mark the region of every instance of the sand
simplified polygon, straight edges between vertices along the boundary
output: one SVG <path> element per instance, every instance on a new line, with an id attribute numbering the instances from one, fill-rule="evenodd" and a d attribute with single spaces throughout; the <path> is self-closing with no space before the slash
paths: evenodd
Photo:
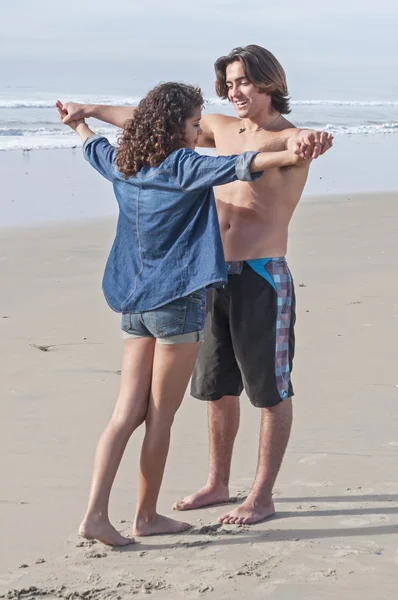
<path id="1" fill-rule="evenodd" d="M 327 599 L 397 598 L 398 538 L 398 376 L 396 342 L 398 335 L 398 193 L 338 197 L 303 203 L 292 223 L 289 259 L 295 278 L 298 303 L 297 347 L 294 371 L 295 419 L 291 442 L 274 492 L 278 517 L 256 526 L 217 526 L 217 519 L 226 509 L 220 506 L 183 514 L 195 527 L 185 535 L 141 538 L 136 545 L 119 550 L 79 540 L 76 531 L 85 509 L 95 443 L 111 412 L 118 390 L 121 350 L 118 316 L 108 309 L 100 291 L 101 275 L 114 230 L 114 219 L 27 229 L 8 229 L 0 232 L 0 300 L 1 388 L 0 421 L 1 458 L 0 525 L 0 598 L 138 598 L 150 593 L 156 599 L 226 598 Z M 187 395 L 177 416 L 159 508 L 172 517 L 171 503 L 204 484 L 207 462 L 206 406 Z M 231 493 L 236 499 L 246 496 L 255 472 L 259 415 L 243 395 L 241 426 L 234 453 Z M 136 497 L 137 461 L 142 431 L 132 438 L 116 482 L 111 504 L 111 519 L 123 533 L 130 531 Z"/>

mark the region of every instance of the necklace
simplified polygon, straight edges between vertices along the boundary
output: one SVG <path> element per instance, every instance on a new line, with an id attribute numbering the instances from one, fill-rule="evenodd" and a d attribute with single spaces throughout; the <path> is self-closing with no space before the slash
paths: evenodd
<path id="1" fill-rule="evenodd" d="M 239 135 L 240 134 L 244 132 L 247 131 L 247 133 L 251 133 L 260 131 L 265 129 L 266 128 L 266 124 L 262 126 L 261 126 L 256 129 L 252 130 L 247 130 L 245 126 L 244 125 L 240 127 L 239 131 Z M 272 125 L 278 120 L 281 115 L 281 113 L 279 113 L 277 117 L 272 122 L 268 124 L 268 126 Z"/>

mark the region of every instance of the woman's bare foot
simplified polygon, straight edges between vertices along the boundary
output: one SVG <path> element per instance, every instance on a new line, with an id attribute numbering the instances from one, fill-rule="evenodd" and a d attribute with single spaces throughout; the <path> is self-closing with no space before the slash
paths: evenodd
<path id="1" fill-rule="evenodd" d="M 172 508 L 179 511 L 190 510 L 196 509 L 222 503 L 228 502 L 229 498 L 229 491 L 228 486 L 221 485 L 223 486 L 212 487 L 207 485 L 194 494 L 186 497 L 176 502 Z"/>
<path id="2" fill-rule="evenodd" d="M 225 524 L 255 524 L 273 516 L 275 512 L 274 504 L 272 500 L 267 505 L 260 505 L 258 501 L 252 501 L 248 495 L 248 498 L 239 506 L 218 519 L 219 522 Z"/>
<path id="3" fill-rule="evenodd" d="M 145 536 L 165 534 L 176 534 L 188 530 L 191 526 L 190 524 L 172 519 L 161 515 L 156 514 L 153 518 L 149 519 L 141 518 L 136 518 L 133 527 L 133 534 L 140 537 Z"/>
<path id="4" fill-rule="evenodd" d="M 81 524 L 79 528 L 79 535 L 86 539 L 94 539 L 110 546 L 125 546 L 134 543 L 134 538 L 131 538 L 123 536 L 114 528 L 108 520 L 103 520 L 105 521 L 85 519 Z"/>

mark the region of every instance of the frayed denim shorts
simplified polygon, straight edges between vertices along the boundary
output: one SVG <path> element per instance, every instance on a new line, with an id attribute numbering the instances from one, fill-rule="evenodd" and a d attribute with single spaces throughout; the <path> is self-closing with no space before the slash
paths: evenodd
<path id="1" fill-rule="evenodd" d="M 184 297 L 175 300 L 161 307 L 152 310 L 139 313 L 126 313 L 122 314 L 121 326 L 124 340 L 146 337 L 155 337 L 158 343 L 167 344 L 175 344 L 201 342 L 204 338 L 204 330 L 206 315 L 206 289 L 202 288 Z"/>

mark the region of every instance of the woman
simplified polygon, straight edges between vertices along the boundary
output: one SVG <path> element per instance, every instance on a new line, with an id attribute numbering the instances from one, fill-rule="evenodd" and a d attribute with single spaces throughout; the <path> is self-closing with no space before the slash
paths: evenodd
<path id="1" fill-rule="evenodd" d="M 171 427 L 190 378 L 203 336 L 206 308 L 206 288 L 226 284 L 227 277 L 212 186 L 225 184 L 236 180 L 253 181 L 266 168 L 294 165 L 300 160 L 300 150 L 269 153 L 246 152 L 239 156 L 221 157 L 200 156 L 194 149 L 201 131 L 200 122 L 203 97 L 199 88 L 177 83 L 166 83 L 154 88 L 140 103 L 132 119 L 126 123 L 118 148 L 113 147 L 106 139 L 95 135 L 82 119 L 68 123 L 79 135 L 84 144 L 84 154 L 93 167 L 112 182 L 120 210 L 115 240 L 107 262 L 103 280 L 103 290 L 108 303 L 114 311 L 121 312 L 124 343 L 120 392 L 113 414 L 98 443 L 87 512 L 80 526 L 79 535 L 89 539 L 97 539 L 106 544 L 120 546 L 132 543 L 134 539 L 120 535 L 109 521 L 108 507 L 111 488 L 127 443 L 133 431 L 145 422 L 146 430 L 141 452 L 139 487 L 133 534 L 137 536 L 183 532 L 189 524 L 157 514 L 156 506 L 169 447 Z M 67 112 L 58 100 L 57 107 L 62 120 L 67 120 Z"/>

